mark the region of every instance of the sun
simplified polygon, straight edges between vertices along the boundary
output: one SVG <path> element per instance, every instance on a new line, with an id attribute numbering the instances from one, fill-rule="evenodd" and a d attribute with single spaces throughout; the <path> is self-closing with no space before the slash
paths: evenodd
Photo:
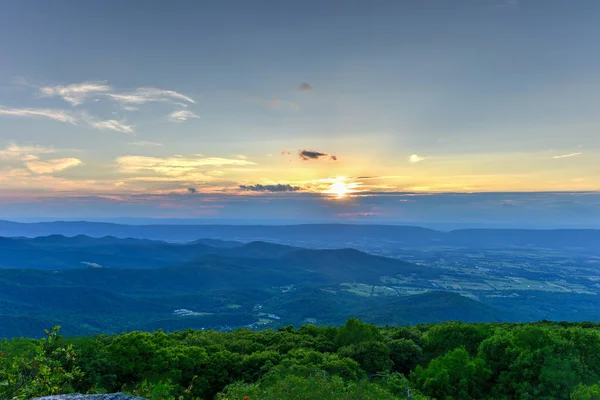
<path id="1" fill-rule="evenodd" d="M 335 197 L 341 198 L 345 197 L 350 191 L 350 189 L 348 185 L 342 180 L 339 179 L 332 183 L 332 184 L 329 192 L 335 195 L 337 196 Z"/>

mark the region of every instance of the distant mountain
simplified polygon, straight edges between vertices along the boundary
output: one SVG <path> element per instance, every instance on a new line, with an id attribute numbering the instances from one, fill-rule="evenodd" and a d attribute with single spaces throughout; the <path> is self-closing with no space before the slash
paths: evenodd
<path id="1" fill-rule="evenodd" d="M 189 244 L 201 244 L 212 247 L 219 248 L 231 248 L 238 247 L 244 244 L 243 242 L 234 241 L 230 241 L 215 239 L 206 238 L 200 239 L 192 242 Z"/>
<path id="2" fill-rule="evenodd" d="M 157 268 L 190 262 L 202 256 L 211 254 L 245 258 L 273 258 L 297 250 L 293 247 L 262 242 L 254 242 L 246 244 L 234 242 L 224 242 L 216 240 L 199 240 L 185 244 L 170 243 L 143 239 L 121 239 L 109 236 L 98 238 L 94 238 L 82 235 L 67 237 L 60 235 L 32 238 L 0 238 L 0 268 L 16 268 L 58 270 L 92 267 L 101 268 Z M 214 243 L 217 247 L 210 246 L 204 243 Z"/>
<path id="3" fill-rule="evenodd" d="M 127 225 L 92 222 L 57 222 L 23 223 L 0 221 L 0 236 L 13 237 L 32 237 L 54 235 L 76 236 L 82 234 L 93 237 L 111 236 L 121 238 L 129 238 L 161 240 L 172 242 L 189 242 L 204 238 L 217 239 L 222 242 L 208 242 L 204 239 L 199 243 L 213 247 L 228 248 L 236 247 L 231 241 L 243 242 L 262 241 L 292 244 L 307 247 L 354 247 L 354 242 L 367 240 L 387 246 L 425 247 L 432 246 L 466 246 L 471 248 L 495 246 L 528 246 L 554 248 L 584 248 L 594 250 L 600 248 L 600 230 L 586 229 L 538 230 L 514 229 L 466 229 L 444 232 L 411 226 L 327 224 L 286 225 L 282 226 L 239 225 Z"/>
<path id="4" fill-rule="evenodd" d="M 93 237 L 113 236 L 123 238 L 144 238 L 148 239 L 187 242 L 197 240 L 201 238 L 210 238 L 228 241 L 272 241 L 277 238 L 288 240 L 301 240 L 322 238 L 344 240 L 351 240 L 363 237 L 377 237 L 409 240 L 410 242 L 434 240 L 443 233 L 424 228 L 408 226 L 365 225 L 325 224 L 315 224 L 272 226 L 254 225 L 125 225 L 112 223 L 59 221 L 55 222 L 21 223 L 0 220 L 0 236 L 15 237 L 34 237 L 58 234 L 69 236 L 75 236 L 81 234 Z"/>

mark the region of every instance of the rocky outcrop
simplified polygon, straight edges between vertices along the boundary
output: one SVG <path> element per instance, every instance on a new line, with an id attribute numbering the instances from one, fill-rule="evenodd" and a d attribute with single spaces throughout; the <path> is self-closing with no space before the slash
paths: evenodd
<path id="1" fill-rule="evenodd" d="M 104 394 L 84 395 L 80 394 L 58 395 L 38 398 L 30 400 L 147 400 L 137 397 L 131 396 L 121 393 L 115 393 L 113 394 Z"/>

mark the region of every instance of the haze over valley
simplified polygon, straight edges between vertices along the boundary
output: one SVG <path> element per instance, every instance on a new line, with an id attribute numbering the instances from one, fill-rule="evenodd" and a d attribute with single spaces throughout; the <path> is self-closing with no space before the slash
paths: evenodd
<path id="1" fill-rule="evenodd" d="M 2 336 L 39 335 L 45 326 L 61 324 L 66 334 L 85 334 L 157 329 L 174 330 L 186 328 L 231 330 L 242 327 L 258 329 L 307 324 L 340 324 L 352 316 L 380 324 L 412 324 L 450 320 L 479 321 L 595 320 L 600 318 L 599 230 L 461 230 L 445 232 L 416 227 L 343 225 L 251 226 L 220 226 L 174 225 L 136 226 L 73 222 L 24 224 L 0 223 L 4 235 L 14 234 L 1 239 L 0 282 L 2 286 Z M 73 231 L 86 233 L 68 237 Z"/>

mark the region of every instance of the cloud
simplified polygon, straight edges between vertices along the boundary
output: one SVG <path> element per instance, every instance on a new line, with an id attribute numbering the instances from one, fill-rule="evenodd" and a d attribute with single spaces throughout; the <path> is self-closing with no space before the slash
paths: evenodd
<path id="1" fill-rule="evenodd" d="M 134 134 L 134 131 L 132 125 L 127 125 L 119 121 L 115 120 L 96 120 L 92 118 L 87 121 L 91 126 L 97 129 L 104 130 L 111 130 L 124 133 L 129 133 Z"/>
<path id="2" fill-rule="evenodd" d="M 49 174 L 61 171 L 68 168 L 83 164 L 81 160 L 74 158 L 62 158 L 60 159 L 54 159 L 43 161 L 38 160 L 30 161 L 26 162 L 25 165 L 29 170 L 37 174 Z"/>
<path id="3" fill-rule="evenodd" d="M 244 191 L 263 192 L 294 192 L 302 190 L 302 188 L 288 184 L 280 184 L 268 185 L 256 184 L 254 185 L 240 185 L 239 188 Z"/>
<path id="4" fill-rule="evenodd" d="M 40 117 L 47 118 L 58 121 L 68 123 L 74 124 L 76 120 L 73 116 L 63 110 L 49 109 L 18 108 L 5 108 L 0 106 L 0 116 L 11 116 L 31 118 L 36 118 Z"/>
<path id="5" fill-rule="evenodd" d="M 40 160 L 41 155 L 56 153 L 57 149 L 47 147 L 27 145 L 21 146 L 15 143 L 11 143 L 5 148 L 0 150 L 0 168 L 5 167 L 9 168 L 8 173 L 4 168 L 1 174 L 11 176 L 28 177 L 33 173 L 43 175 L 61 171 L 68 168 L 82 164 L 82 161 L 76 158 L 59 158 L 47 160 Z"/>
<path id="6" fill-rule="evenodd" d="M 122 109 L 126 111 L 134 111 L 139 110 L 139 105 L 152 102 L 165 102 L 183 107 L 187 107 L 189 103 L 195 103 L 195 100 L 190 97 L 172 90 L 166 90 L 149 87 L 138 88 L 128 93 L 116 93 L 112 87 L 102 82 L 86 82 L 64 85 L 44 86 L 40 87 L 29 84 L 23 80 L 16 83 L 37 89 L 43 97 L 59 97 L 75 106 L 82 104 L 91 96 L 95 96 L 94 102 L 106 97 L 120 103 Z M 113 119 L 105 120 L 89 115 L 84 111 L 74 113 L 59 109 L 11 108 L 0 106 L 0 116 L 8 116 L 30 118 L 47 118 L 62 122 L 74 124 L 83 123 L 93 128 L 104 130 L 111 130 L 126 133 L 134 133 L 133 126 Z M 185 121 L 190 118 L 199 118 L 192 111 L 182 110 L 173 112 L 169 116 L 170 120 L 177 122 Z"/>
<path id="7" fill-rule="evenodd" d="M 200 118 L 192 112 L 188 110 L 178 110 L 180 111 L 175 111 L 170 114 L 169 115 L 169 119 L 174 122 L 181 122 L 185 121 L 190 118 Z"/>
<path id="8" fill-rule="evenodd" d="M 151 102 L 173 102 L 177 100 L 192 103 L 196 103 L 192 98 L 171 90 L 165 90 L 154 88 L 137 88 L 134 92 L 121 94 L 115 93 L 106 94 L 108 97 L 115 101 L 126 104 L 143 104 Z"/>
<path id="9" fill-rule="evenodd" d="M 319 159 L 319 158 L 327 156 L 327 155 L 328 154 L 315 151 L 305 150 L 300 150 L 299 153 L 300 158 L 301 158 L 305 160 L 314 159 Z"/>
<path id="10" fill-rule="evenodd" d="M 193 194 L 195 194 L 197 191 L 197 189 L 190 187 L 191 188 L 187 188 L 188 193 Z"/>
<path id="11" fill-rule="evenodd" d="M 313 90 L 312 86 L 309 84 L 305 82 L 304 82 L 299 85 L 299 89 L 298 90 L 302 92 L 308 92 Z"/>
<path id="12" fill-rule="evenodd" d="M 158 142 L 146 141 L 137 141 L 133 142 L 129 142 L 128 145 L 139 146 L 149 146 L 156 147 L 163 146 L 163 144 Z"/>
<path id="13" fill-rule="evenodd" d="M 14 143 L 10 143 L 5 149 L 0 149 L 0 158 L 5 159 L 13 159 L 17 160 L 26 161 L 34 159 L 37 159 L 37 154 L 44 154 L 53 153 L 57 150 L 54 149 L 40 146 L 20 146 Z"/>
<path id="14" fill-rule="evenodd" d="M 162 158 L 142 156 L 122 156 L 115 159 L 122 173 L 132 174 L 147 173 L 154 173 L 170 177 L 183 177 L 190 176 L 197 173 L 202 167 L 209 167 L 229 165 L 240 166 L 256 165 L 256 163 L 247 160 L 212 157 L 205 158 L 201 157 L 187 157 L 179 156 Z"/>
<path id="15" fill-rule="evenodd" d="M 40 88 L 40 92 L 45 96 L 52 97 L 57 96 L 68 102 L 73 106 L 76 106 L 82 104 L 90 94 L 110 92 L 112 89 L 109 85 L 90 82 L 84 82 L 63 86 L 60 85 L 56 86 L 48 86 Z"/>
<path id="16" fill-rule="evenodd" d="M 425 157 L 420 156 L 416 154 L 413 154 L 409 156 L 408 161 L 413 164 L 421 162 L 421 161 L 425 160 Z"/>
<path id="17" fill-rule="evenodd" d="M 0 116 L 10 116 L 30 118 L 36 118 L 41 117 L 72 124 L 83 122 L 94 128 L 102 130 L 112 130 L 125 133 L 134 133 L 132 125 L 127 125 L 119 121 L 113 120 L 99 120 L 88 115 L 84 112 L 76 113 L 77 117 L 63 110 L 50 109 L 12 108 L 6 108 L 0 107 Z"/>
<path id="18" fill-rule="evenodd" d="M 303 150 L 299 150 L 299 157 L 303 160 L 317 160 L 323 158 L 329 158 L 330 161 L 337 161 L 337 156 L 333 155 L 329 155 L 329 154 L 316 151 L 301 149 Z"/>
<path id="19" fill-rule="evenodd" d="M 573 153 L 567 154 L 554 156 L 551 158 L 556 159 L 560 159 L 572 157 L 582 155 L 580 154 L 584 154 L 581 152 L 575 152 L 577 153 Z"/>

